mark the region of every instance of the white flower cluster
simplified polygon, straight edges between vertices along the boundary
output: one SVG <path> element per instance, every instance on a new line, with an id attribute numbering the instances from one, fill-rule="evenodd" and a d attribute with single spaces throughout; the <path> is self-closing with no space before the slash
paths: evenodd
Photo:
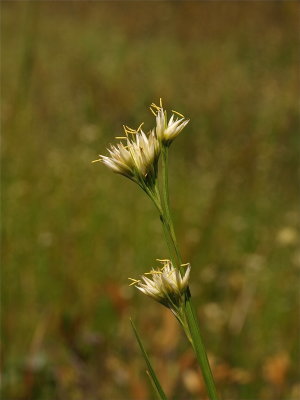
<path id="1" fill-rule="evenodd" d="M 188 286 L 190 272 L 191 268 L 190 264 L 185 264 L 188 266 L 183 277 L 178 268 L 174 267 L 170 260 L 160 260 L 163 264 L 162 268 L 145 273 L 140 280 L 129 278 L 132 282 L 131 284 L 145 294 L 177 313 L 184 300 L 184 296 Z M 147 276 L 151 275 L 151 279 Z"/>
<path id="2" fill-rule="evenodd" d="M 110 156 L 104 156 L 100 155 L 100 160 L 115 172 L 121 174 L 138 183 L 144 182 L 148 183 L 148 180 L 156 177 L 157 162 L 159 158 L 160 152 L 159 142 L 157 140 L 153 130 L 147 136 L 143 131 L 139 131 L 134 135 L 131 141 L 127 135 L 126 140 L 126 145 L 119 143 L 115 146 L 111 145 L 111 149 L 108 149 Z"/>
<path id="3" fill-rule="evenodd" d="M 114 172 L 121 174 L 136 182 L 141 186 L 150 186 L 154 185 L 157 177 L 157 166 L 162 146 L 168 147 L 171 143 L 179 134 L 189 121 L 184 118 L 184 116 L 174 111 L 168 122 L 167 113 L 163 108 L 160 100 L 160 106 L 156 106 L 153 102 L 150 108 L 156 119 L 156 127 L 146 134 L 140 127 L 136 129 L 132 129 L 124 126 L 126 136 L 119 138 L 125 140 L 125 145 L 122 141 L 116 145 L 112 145 L 108 150 L 109 156 L 100 155 L 94 162 L 101 161 Z M 181 118 L 175 117 L 174 113 L 179 115 Z"/>

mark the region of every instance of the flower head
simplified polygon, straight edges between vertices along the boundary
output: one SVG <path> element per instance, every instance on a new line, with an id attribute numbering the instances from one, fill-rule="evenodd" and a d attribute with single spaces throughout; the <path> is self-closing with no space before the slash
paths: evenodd
<path id="1" fill-rule="evenodd" d="M 126 140 L 126 144 L 121 142 L 116 145 L 111 145 L 110 150 L 108 148 L 109 156 L 100 155 L 98 160 L 94 161 L 102 161 L 104 164 L 115 172 L 125 176 L 141 185 L 150 185 L 154 184 L 157 176 L 157 165 L 160 153 L 160 146 L 153 130 L 146 134 L 142 131 L 141 126 L 136 130 L 124 126 L 126 136 L 121 138 Z M 128 138 L 130 134 L 132 138 Z"/>
<path id="2" fill-rule="evenodd" d="M 162 101 L 160 99 L 160 107 L 152 103 L 150 108 L 152 112 L 156 118 L 156 135 L 159 141 L 166 146 L 169 146 L 172 142 L 189 122 L 183 115 L 173 110 L 172 111 L 173 113 L 168 122 L 167 117 L 167 112 L 163 109 L 162 105 Z M 176 117 L 175 114 L 177 114 L 180 118 Z"/>
<path id="3" fill-rule="evenodd" d="M 163 267 L 158 269 L 154 269 L 142 276 L 140 280 L 130 279 L 135 287 L 145 294 L 169 308 L 175 313 L 177 313 L 184 301 L 184 296 L 187 290 L 190 272 L 191 269 L 190 264 L 184 264 L 188 267 L 183 277 L 178 268 L 174 267 L 171 261 L 167 260 L 158 260 L 163 263 Z M 148 277 L 145 275 L 150 275 L 151 279 Z"/>

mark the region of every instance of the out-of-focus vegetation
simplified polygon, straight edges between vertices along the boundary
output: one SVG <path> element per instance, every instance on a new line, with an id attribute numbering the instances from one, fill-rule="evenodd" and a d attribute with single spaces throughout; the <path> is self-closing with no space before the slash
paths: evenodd
<path id="1" fill-rule="evenodd" d="M 160 224 L 152 205 L 139 188 L 125 178 L 115 175 L 99 164 L 90 164 L 122 131 L 122 123 L 136 127 L 143 119 L 148 129 L 155 121 L 146 107 L 161 96 L 165 105 L 190 117 L 190 124 L 171 146 L 171 199 L 179 241 L 185 260 L 192 263 L 192 289 L 218 387 L 224 400 L 295 400 L 299 397 L 300 379 L 296 372 L 299 353 L 298 279 L 300 264 L 297 182 L 299 131 L 298 107 L 299 97 L 298 18 L 299 4 L 290 2 L 220 3 L 174 2 L 2 3 L 2 278 L 3 400 L 151 399 L 155 397 L 147 380 L 144 365 L 129 324 L 129 316 L 135 318 L 162 383 L 170 399 L 205 399 L 203 384 L 193 354 L 169 312 L 128 286 L 127 276 L 136 276 L 153 266 L 154 260 L 167 255 Z"/>

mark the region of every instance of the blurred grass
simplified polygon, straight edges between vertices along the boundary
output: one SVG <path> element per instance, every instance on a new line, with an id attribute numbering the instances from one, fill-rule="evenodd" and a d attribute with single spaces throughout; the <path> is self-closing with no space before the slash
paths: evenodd
<path id="1" fill-rule="evenodd" d="M 146 107 L 163 96 L 166 106 L 179 111 L 192 119 L 188 128 L 173 144 L 171 155 L 171 197 L 178 236 L 185 260 L 193 264 L 192 286 L 205 340 L 214 365 L 216 378 L 224 399 L 296 399 L 300 390 L 300 380 L 297 371 L 299 352 L 297 309 L 300 259 L 298 186 L 299 138 L 299 55 L 298 4 L 291 2 L 273 3 L 117 2 L 116 3 L 1 3 L 2 37 L 2 277 L 3 399 L 146 399 L 154 398 L 144 373 L 144 367 L 129 325 L 129 315 L 136 316 L 170 399 L 205 398 L 192 356 L 182 340 L 177 327 L 162 308 L 127 287 L 127 276 L 137 276 L 153 265 L 153 259 L 167 255 L 155 209 L 134 184 L 100 166 L 90 164 L 120 132 L 123 123 L 136 127 L 142 120 L 149 129 L 154 122 Z"/>

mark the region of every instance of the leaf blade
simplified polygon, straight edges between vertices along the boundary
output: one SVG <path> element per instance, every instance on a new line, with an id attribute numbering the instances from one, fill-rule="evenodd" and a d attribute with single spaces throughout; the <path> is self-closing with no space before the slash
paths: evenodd
<path id="1" fill-rule="evenodd" d="M 145 349 L 135 325 L 131 318 L 130 319 L 131 325 L 137 341 L 138 343 L 144 359 L 146 363 L 148 370 L 147 369 L 147 374 L 149 377 L 152 384 L 155 389 L 158 396 L 160 400 L 167 400 L 167 398 L 164 392 L 156 375 L 152 366 L 148 355 Z"/>

